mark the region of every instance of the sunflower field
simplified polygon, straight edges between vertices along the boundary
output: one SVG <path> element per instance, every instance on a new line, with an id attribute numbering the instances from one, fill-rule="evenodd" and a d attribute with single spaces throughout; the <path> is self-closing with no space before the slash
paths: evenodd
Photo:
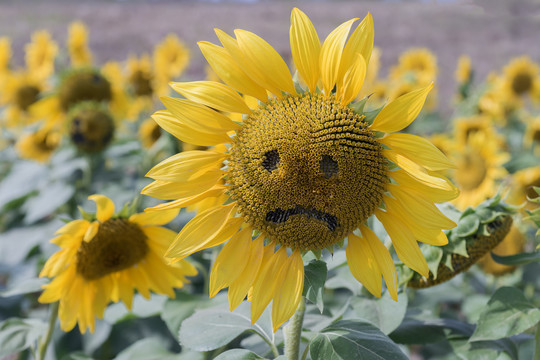
<path id="1" fill-rule="evenodd" d="M 224 31 L 202 15 L 179 33 L 165 21 L 158 23 L 167 34 L 149 42 L 124 34 L 126 53 L 106 59 L 92 48 L 93 27 L 72 17 L 61 30 L 33 29 L 24 38 L 0 33 L 0 360 L 86 360 L 91 359 L 142 360 L 263 360 L 437 359 L 540 360 L 540 59 L 538 51 L 515 53 L 483 74 L 467 50 L 473 48 L 466 42 L 450 68 L 428 45 L 411 40 L 398 19 L 378 26 L 378 14 L 395 5 L 368 3 L 346 10 L 352 3 L 333 1 L 322 11 L 323 3 L 279 3 L 279 11 L 271 11 L 272 2 L 219 5 L 223 20 L 243 6 L 257 10 L 263 18 L 254 32 L 239 15 Z M 378 43 L 377 33 L 395 25 L 400 49 L 385 57 L 391 43 Z M 137 9 L 140 3 L 114 4 L 118 22 L 129 27 L 130 6 Z M 425 21 L 445 27 L 444 13 L 471 4 L 433 5 L 441 17 Z M 171 3 L 169 9 L 208 9 L 211 4 Z M 475 44 L 489 51 L 503 42 L 494 32 L 491 43 Z M 287 24 L 278 41 L 264 40 L 277 30 L 275 24 Z M 467 9 L 473 18 L 486 9 L 477 4 Z M 517 40 L 523 27 L 510 25 L 509 34 Z M 531 2 L 525 10 L 540 15 L 540 9 Z M 6 15 L 15 8 L 0 4 Z M 405 2 L 397 9 L 415 5 Z"/>

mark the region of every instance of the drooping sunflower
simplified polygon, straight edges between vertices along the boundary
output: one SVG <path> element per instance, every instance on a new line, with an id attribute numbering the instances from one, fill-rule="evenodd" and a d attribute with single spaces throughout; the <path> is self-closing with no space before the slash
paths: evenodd
<path id="1" fill-rule="evenodd" d="M 153 211 L 185 207 L 205 199 L 226 196 L 222 204 L 198 213 L 181 231 L 165 254 L 175 262 L 197 251 L 226 243 L 216 259 L 210 277 L 210 296 L 228 287 L 230 309 L 234 309 L 250 293 L 251 319 L 254 323 L 271 301 L 274 332 L 293 315 L 301 298 L 304 278 L 303 252 L 330 249 L 347 239 L 346 252 L 349 266 L 353 274 L 374 295 L 381 296 L 383 278 L 392 297 L 397 300 L 397 276 L 390 253 L 365 222 L 374 214 L 386 228 L 399 258 L 408 266 L 426 277 L 429 271 L 416 240 L 437 245 L 447 244 L 447 240 L 442 230 L 456 226 L 438 210 L 433 203 L 454 199 L 458 191 L 449 181 L 434 172 L 453 166 L 445 156 L 426 140 L 418 136 L 396 133 L 412 122 L 419 113 L 432 85 L 416 90 L 393 101 L 382 109 L 371 124 L 360 111 L 355 111 L 350 105 L 360 91 L 373 47 L 373 22 L 370 14 L 348 35 L 356 18 L 344 23 L 331 32 L 322 44 L 308 16 L 294 8 L 291 15 L 290 42 L 294 64 L 306 88 L 294 83 L 286 64 L 279 54 L 263 39 L 248 31 L 236 30 L 234 38 L 220 30 L 215 30 L 223 47 L 204 41 L 199 43 L 202 53 L 224 84 L 206 81 L 171 84 L 185 99 L 162 97 L 167 110 L 156 112 L 153 117 L 162 128 L 185 142 L 207 146 L 227 144 L 227 153 L 212 150 L 182 152 L 158 164 L 147 175 L 155 180 L 141 192 L 165 200 L 175 200 L 146 210 Z M 240 94 L 260 100 L 254 108 L 250 108 Z M 241 122 L 232 121 L 227 113 L 244 114 Z"/>
<path id="2" fill-rule="evenodd" d="M 517 99 L 528 95 L 532 95 L 536 94 L 540 85 L 540 77 L 539 79 L 540 70 L 539 66 L 527 56 L 523 56 L 518 58 L 513 59 L 507 64 L 503 70 L 503 79 L 502 88 L 507 97 L 511 99 Z"/>
<path id="3" fill-rule="evenodd" d="M 500 256 L 509 256 L 514 255 L 523 251 L 525 243 L 525 238 L 523 234 L 516 225 L 512 225 L 509 231 L 500 244 L 493 248 L 492 252 Z M 494 261 L 489 252 L 477 262 L 484 272 L 497 276 L 500 276 L 514 271 L 516 267 L 500 264 Z"/>
<path id="4" fill-rule="evenodd" d="M 54 73 L 54 64 L 58 50 L 58 46 L 54 40 L 51 37 L 50 33 L 44 30 L 33 32 L 31 39 L 32 41 L 25 46 L 25 57 L 27 69 L 35 76 L 43 80 L 47 78 Z"/>
<path id="5" fill-rule="evenodd" d="M 503 165 L 510 159 L 510 155 L 501 148 L 499 139 L 493 138 L 483 132 L 474 132 L 468 136 L 467 144 L 459 148 L 457 154 L 455 154 L 455 161 L 457 166 L 454 178 L 460 190 L 459 197 L 453 201 L 455 205 L 458 209 L 463 210 L 469 206 L 475 207 L 485 200 L 495 195 L 500 182 L 507 172 Z"/>
<path id="6" fill-rule="evenodd" d="M 88 46 L 88 30 L 84 23 L 80 21 L 75 21 L 69 25 L 68 33 L 67 46 L 71 63 L 71 65 L 75 67 L 84 66 L 88 66 L 92 64 L 92 55 L 90 50 Z"/>
<path id="7" fill-rule="evenodd" d="M 196 275 L 196 270 L 188 261 L 182 261 L 169 266 L 165 261 L 163 255 L 167 247 L 177 234 L 161 226 L 171 221 L 177 214 L 178 210 L 171 210 L 157 216 L 153 213 L 141 213 L 130 215 L 114 214 L 114 203 L 105 195 L 93 195 L 88 198 L 97 203 L 97 212 L 93 220 L 81 219 L 70 222 L 57 231 L 57 237 L 50 241 L 62 248 L 49 258 L 39 276 L 55 278 L 42 288 L 46 289 L 38 300 L 43 303 L 59 302 L 59 316 L 61 328 L 65 331 L 69 331 L 78 323 L 80 332 L 84 333 L 88 328 L 93 333 L 95 325 L 95 317 L 102 318 L 108 303 L 122 301 L 130 310 L 135 289 L 147 299 L 154 292 L 174 298 L 175 294 L 173 289 L 181 287 L 189 281 L 185 277 Z"/>

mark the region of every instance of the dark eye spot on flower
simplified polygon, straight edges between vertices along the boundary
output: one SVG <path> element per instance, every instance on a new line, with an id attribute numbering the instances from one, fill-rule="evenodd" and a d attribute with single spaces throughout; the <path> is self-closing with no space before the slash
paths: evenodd
<path id="1" fill-rule="evenodd" d="M 267 152 L 263 155 L 263 160 L 262 165 L 264 168 L 270 172 L 277 169 L 277 167 L 280 161 L 280 157 L 278 151 L 276 150 L 272 150 Z"/>
<path id="2" fill-rule="evenodd" d="M 322 155 L 322 158 L 320 162 L 320 169 L 327 179 L 328 179 L 337 174 L 339 169 L 338 164 L 331 156 L 327 155 Z"/>

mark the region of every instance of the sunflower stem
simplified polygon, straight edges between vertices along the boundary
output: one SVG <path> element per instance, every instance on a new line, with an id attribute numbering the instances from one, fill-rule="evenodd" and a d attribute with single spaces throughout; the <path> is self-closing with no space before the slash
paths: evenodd
<path id="1" fill-rule="evenodd" d="M 535 342 L 535 351 L 534 360 L 540 360 L 540 323 L 538 323 L 536 331 Z"/>
<path id="2" fill-rule="evenodd" d="M 283 328 L 285 339 L 285 355 L 288 360 L 299 360 L 299 353 L 301 338 L 302 328 L 305 310 L 305 301 L 303 297 L 302 297 L 296 311 L 292 317 L 287 325 Z"/>
<path id="3" fill-rule="evenodd" d="M 44 360 L 47 350 L 49 344 L 52 338 L 58 316 L 59 302 L 56 302 L 50 305 L 50 314 L 47 333 L 46 333 L 45 337 L 40 340 L 38 347 L 38 355 L 37 360 Z"/>

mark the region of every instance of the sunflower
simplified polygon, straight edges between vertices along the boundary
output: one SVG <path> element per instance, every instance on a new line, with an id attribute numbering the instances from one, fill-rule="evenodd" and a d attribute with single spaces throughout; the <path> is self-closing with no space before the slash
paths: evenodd
<path id="1" fill-rule="evenodd" d="M 130 107 L 128 111 L 128 118 L 135 121 L 141 113 L 145 112 L 149 113 L 152 109 L 156 87 L 160 86 L 156 82 L 150 56 L 146 54 L 144 54 L 139 57 L 131 56 L 128 60 L 126 81 L 131 91 L 130 91 L 133 98 L 130 102 Z"/>
<path id="2" fill-rule="evenodd" d="M 492 119 L 485 115 L 473 115 L 475 116 L 464 117 L 455 119 L 455 137 L 458 149 L 466 147 L 471 136 L 472 135 L 479 132 L 484 133 L 486 137 L 497 141 L 501 147 L 504 145 L 504 138 L 498 134 L 495 128 L 494 128 Z"/>
<path id="3" fill-rule="evenodd" d="M 401 54 L 398 60 L 398 64 L 390 69 L 390 78 L 394 80 L 400 79 L 409 76 L 413 76 L 415 83 L 422 85 L 428 84 L 435 80 L 438 72 L 437 59 L 435 55 L 427 48 L 419 48 L 417 49 L 411 49 Z"/>
<path id="4" fill-rule="evenodd" d="M 149 148 L 162 136 L 162 131 L 158 124 L 157 124 L 153 118 L 149 118 L 143 121 L 139 129 L 139 138 L 144 148 Z"/>
<path id="5" fill-rule="evenodd" d="M 155 180 L 141 192 L 165 200 L 175 200 L 146 210 L 152 211 L 185 207 L 205 199 L 226 196 L 223 203 L 199 213 L 183 228 L 165 254 L 175 262 L 197 251 L 226 243 L 217 257 L 210 275 L 210 295 L 214 296 L 223 288 L 229 287 L 229 305 L 232 310 L 250 293 L 252 322 L 256 321 L 271 300 L 273 329 L 277 330 L 295 311 L 302 295 L 304 272 L 302 253 L 312 250 L 316 253 L 347 241 L 346 253 L 349 266 L 354 276 L 374 295 L 381 296 L 383 276 L 392 298 L 397 299 L 397 275 L 389 251 L 366 224 L 369 217 L 375 215 L 386 228 L 399 258 L 408 266 L 427 277 L 429 271 L 416 240 L 438 245 L 446 244 L 447 240 L 442 230 L 456 226 L 438 210 L 432 202 L 447 201 L 457 197 L 457 189 L 447 180 L 432 172 L 453 166 L 445 156 L 426 140 L 418 136 L 396 133 L 413 121 L 420 111 L 431 86 L 416 90 L 393 101 L 381 110 L 372 123 L 349 106 L 360 91 L 373 47 L 373 22 L 370 13 L 348 37 L 356 18 L 345 22 L 330 33 L 322 45 L 309 18 L 298 9 L 292 9 L 290 39 L 294 65 L 307 88 L 295 85 L 285 62 L 269 44 L 253 33 L 243 30 L 235 30 L 236 39 L 216 29 L 223 47 L 204 41 L 199 43 L 202 53 L 224 84 L 205 81 L 172 84 L 173 88 L 187 99 L 162 97 L 167 110 L 156 112 L 153 117 L 162 128 L 185 142 L 208 146 L 228 144 L 226 153 L 211 150 L 182 152 L 156 165 L 147 175 Z M 239 93 L 260 99 L 258 105 L 251 109 Z M 234 122 L 225 113 L 243 113 L 243 122 Z"/>
<path id="6" fill-rule="evenodd" d="M 540 187 L 540 166 L 536 166 L 516 171 L 512 176 L 512 181 L 511 188 L 508 200 L 511 204 L 520 205 L 526 203 L 525 208 L 531 210 L 538 208 L 538 204 L 527 199 L 534 199 L 539 195 L 534 191 L 533 187 Z"/>
<path id="7" fill-rule="evenodd" d="M 507 256 L 514 255 L 523 251 L 525 243 L 525 237 L 516 225 L 512 225 L 508 233 L 499 245 L 498 245 L 491 251 L 500 256 Z M 503 265 L 494 261 L 489 253 L 478 261 L 478 263 L 484 272 L 498 276 L 511 272 L 517 267 L 513 266 Z"/>
<path id="8" fill-rule="evenodd" d="M 9 73 L 9 65 L 11 58 L 12 54 L 11 47 L 11 40 L 7 37 L 3 36 L 5 37 L 0 37 L 0 81 L 2 81 L 2 77 L 6 74 Z"/>
<path id="9" fill-rule="evenodd" d="M 156 92 L 160 94 L 165 94 L 168 90 L 168 85 L 169 81 L 180 76 L 183 73 L 189 62 L 190 56 L 189 48 L 174 34 L 168 34 L 162 42 L 157 45 L 154 50 L 153 59 L 155 72 Z"/>
<path id="10" fill-rule="evenodd" d="M 498 183 L 507 173 L 503 166 L 510 158 L 509 154 L 503 151 L 500 147 L 500 142 L 496 139 L 483 132 L 474 132 L 468 136 L 468 140 L 466 146 L 460 148 L 455 156 L 455 160 L 457 167 L 455 171 L 455 180 L 461 192 L 458 198 L 453 202 L 458 209 L 463 210 L 469 206 L 475 207 L 485 200 L 495 195 L 497 190 Z"/>
<path id="11" fill-rule="evenodd" d="M 540 117 L 539 117 L 529 119 L 527 123 L 526 128 L 523 139 L 523 145 L 527 148 L 533 148 L 536 154 L 540 155 Z"/>
<path id="12" fill-rule="evenodd" d="M 30 114 L 29 110 L 30 106 L 36 102 L 39 96 L 46 87 L 46 83 L 30 73 L 23 71 L 8 73 L 0 84 L 0 104 L 6 105 L 4 116 L 5 125 L 8 127 L 23 126 L 32 122 L 35 118 Z"/>
<path id="13" fill-rule="evenodd" d="M 472 82 L 473 73 L 471 63 L 471 58 L 466 55 L 461 55 L 458 60 L 456 69 L 455 74 L 455 78 L 458 84 L 466 84 Z"/>
<path id="14" fill-rule="evenodd" d="M 114 215 L 114 203 L 105 195 L 93 195 L 88 198 L 97 203 L 97 212 L 92 220 L 81 219 L 72 221 L 57 231 L 58 236 L 51 241 L 62 249 L 50 256 L 39 276 L 54 278 L 50 283 L 44 286 L 45 290 L 38 300 L 43 303 L 59 302 L 59 317 L 62 330 L 69 331 L 78 323 L 80 332 L 84 333 L 89 328 L 93 333 L 95 325 L 95 316 L 101 319 L 108 303 L 122 301 L 130 310 L 135 289 L 148 300 L 151 291 L 175 298 L 174 287 L 181 287 L 187 282 L 186 277 L 196 275 L 196 269 L 187 261 L 182 261 L 170 266 L 163 259 L 163 253 L 176 234 L 172 231 L 161 226 L 172 220 L 177 214 L 178 210 L 171 210 L 157 216 L 153 213 L 142 213 L 126 216 L 119 214 Z"/>
<path id="15" fill-rule="evenodd" d="M 92 55 L 88 46 L 88 31 L 85 25 L 81 21 L 77 21 L 70 24 L 68 31 L 67 47 L 69 52 L 69 56 L 71 61 L 71 65 L 75 67 L 83 66 L 87 66 L 91 65 L 92 61 Z"/>
<path id="16" fill-rule="evenodd" d="M 97 102 L 89 101 L 85 101 L 73 106 L 67 115 L 69 132 L 70 137 L 74 145 L 81 151 L 87 153 L 94 153 L 102 151 L 108 146 L 112 139 L 115 131 L 115 126 L 113 118 L 106 106 Z"/>
<path id="17" fill-rule="evenodd" d="M 15 147 L 20 157 L 24 159 L 29 159 L 41 162 L 47 162 L 60 143 L 61 138 L 61 134 L 53 129 L 45 127 L 31 133 L 22 135 L 15 145 Z"/>
<path id="18" fill-rule="evenodd" d="M 523 57 L 516 58 L 510 61 L 503 69 L 503 78 L 502 87 L 504 92 L 509 99 L 518 99 L 527 95 L 532 95 L 537 92 L 540 85 L 539 72 L 539 66 L 527 56 L 521 56 Z"/>
<path id="19" fill-rule="evenodd" d="M 44 30 L 33 32 L 31 39 L 33 40 L 25 46 L 25 54 L 26 66 L 29 72 L 30 72 L 42 80 L 47 78 L 54 73 L 54 64 L 56 56 L 58 52 L 58 46 L 51 37 L 50 33 Z"/>

